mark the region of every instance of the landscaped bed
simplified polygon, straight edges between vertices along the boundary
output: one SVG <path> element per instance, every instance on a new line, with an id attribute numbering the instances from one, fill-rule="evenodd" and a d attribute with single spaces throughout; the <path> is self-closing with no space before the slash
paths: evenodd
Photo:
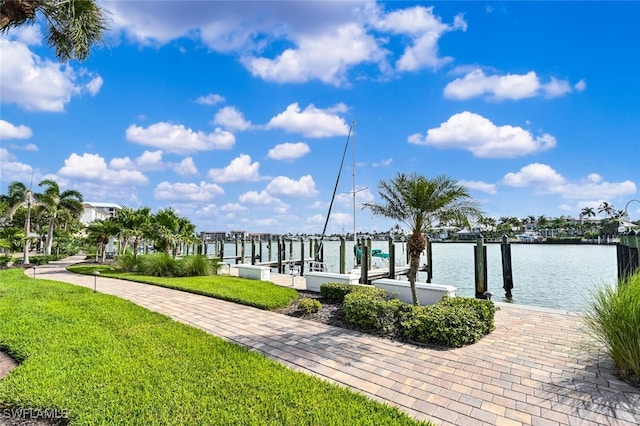
<path id="1" fill-rule="evenodd" d="M 121 425 L 186 424 L 416 424 L 399 410 L 375 402 L 348 390 L 291 370 L 261 355 L 113 296 L 93 292 L 86 288 L 44 280 L 32 280 L 21 270 L 0 271 L 0 347 L 21 364 L 0 382 L 0 409 L 9 408 L 55 409 L 68 414 L 72 424 L 117 424 Z"/>

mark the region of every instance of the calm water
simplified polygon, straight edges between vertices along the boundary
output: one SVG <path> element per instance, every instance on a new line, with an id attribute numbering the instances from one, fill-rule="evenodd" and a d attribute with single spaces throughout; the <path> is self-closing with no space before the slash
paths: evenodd
<path id="1" fill-rule="evenodd" d="M 511 244 L 514 285 L 512 303 L 577 311 L 582 310 L 593 289 L 600 286 L 615 284 L 617 277 L 616 250 L 614 245 L 565 245 Z M 458 295 L 473 297 L 475 293 L 474 286 L 474 268 L 473 255 L 475 243 L 433 243 L 433 283 L 456 285 Z M 499 244 L 487 244 L 488 287 L 494 294 L 494 301 L 508 301 L 504 296 L 500 248 Z M 325 262 L 331 272 L 339 272 L 339 242 L 326 241 L 324 250 Z M 404 243 L 396 243 L 397 264 L 404 264 L 406 255 Z M 373 242 L 373 247 L 388 251 L 388 242 Z M 226 244 L 225 255 L 234 255 L 234 244 Z M 294 245 L 294 257 L 299 258 L 301 244 L 297 241 Z M 267 245 L 263 243 L 263 259 L 268 259 Z M 354 260 L 348 257 L 347 269 L 353 266 Z M 375 265 L 386 266 L 381 259 L 375 259 Z M 419 273 L 419 281 L 426 281 L 426 274 Z M 276 260 L 276 245 L 274 241 L 272 259 Z M 308 243 L 305 243 L 305 257 L 309 257 Z M 246 254 L 250 255 L 250 244 L 246 244 Z M 351 254 L 351 244 L 347 244 L 348 256 Z M 286 251 L 288 256 L 290 248 L 287 243 Z M 422 264 L 427 261 L 423 257 Z"/>

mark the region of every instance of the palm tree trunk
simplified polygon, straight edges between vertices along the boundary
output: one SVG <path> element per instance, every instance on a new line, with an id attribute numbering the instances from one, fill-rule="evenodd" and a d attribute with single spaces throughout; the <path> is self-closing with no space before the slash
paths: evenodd
<path id="1" fill-rule="evenodd" d="M 45 254 L 47 255 L 51 255 L 51 251 L 53 238 L 53 234 L 54 230 L 56 216 L 57 215 L 53 214 L 50 220 L 47 235 L 47 244 Z"/>
<path id="2" fill-rule="evenodd" d="M 416 254 L 412 252 L 410 259 L 410 268 L 408 276 L 410 284 L 413 302 L 414 305 L 418 306 L 419 304 L 416 287 L 417 274 L 419 266 L 420 258 L 420 253 Z"/>
<path id="3" fill-rule="evenodd" d="M 39 1 L 11 0 L 7 0 L 2 3 L 0 11 L 0 30 L 4 29 L 11 24 L 35 19 L 36 11 Z"/>

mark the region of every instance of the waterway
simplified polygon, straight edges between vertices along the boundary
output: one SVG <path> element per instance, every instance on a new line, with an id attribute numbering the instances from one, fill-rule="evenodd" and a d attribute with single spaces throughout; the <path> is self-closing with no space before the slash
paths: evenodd
<path id="1" fill-rule="evenodd" d="M 511 244 L 514 289 L 512 299 L 504 298 L 500 244 L 487 244 L 487 261 L 488 287 L 494 294 L 494 300 L 512 303 L 574 311 L 584 311 L 594 290 L 604 285 L 614 285 L 617 279 L 616 248 L 612 245 L 571 245 Z M 474 253 L 475 243 L 432 243 L 433 261 L 433 283 L 453 285 L 457 287 L 456 295 L 473 297 L 475 293 L 474 264 Z M 339 241 L 325 241 L 324 246 L 324 260 L 330 272 L 339 272 Z M 396 243 L 396 265 L 406 264 L 405 243 Z M 373 247 L 388 252 L 388 243 L 384 241 L 375 241 Z M 300 259 L 300 242 L 293 242 L 293 255 L 295 259 Z M 232 255 L 236 252 L 234 244 L 225 244 L 225 255 Z M 347 271 L 354 266 L 354 262 L 348 249 Z M 263 242 L 263 260 L 268 260 L 268 246 Z M 374 258 L 374 266 L 387 266 L 383 260 Z M 272 260 L 276 259 L 277 250 L 275 241 L 272 247 Z M 418 281 L 426 281 L 426 273 L 419 273 Z M 305 242 L 305 257 L 309 257 L 309 245 Z M 247 243 L 245 251 L 249 257 L 251 248 Z M 291 248 L 288 243 L 286 249 L 288 259 Z M 424 256 L 421 263 L 426 263 Z"/>

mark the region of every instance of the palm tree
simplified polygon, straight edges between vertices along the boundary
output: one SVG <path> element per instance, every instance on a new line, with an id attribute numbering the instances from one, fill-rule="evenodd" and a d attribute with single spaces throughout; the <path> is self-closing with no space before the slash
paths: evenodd
<path id="1" fill-rule="evenodd" d="M 598 211 L 600 213 L 605 213 L 607 217 L 611 216 L 615 210 L 612 204 L 609 203 L 605 201 L 599 206 Z"/>
<path id="2" fill-rule="evenodd" d="M 96 244 L 96 263 L 100 254 L 102 257 L 102 262 L 104 263 L 106 259 L 106 249 L 111 237 L 116 235 L 118 232 L 118 224 L 111 218 L 100 220 L 94 221 L 87 226 L 87 239 L 91 242 Z"/>
<path id="3" fill-rule="evenodd" d="M 421 255 L 426 246 L 426 240 L 424 234 L 434 221 L 441 223 L 449 223 L 454 222 L 468 225 L 470 217 L 481 217 L 482 213 L 472 200 L 467 188 L 458 184 L 455 180 L 443 175 L 430 179 L 414 173 L 409 175 L 401 173 L 391 180 L 379 182 L 378 193 L 384 204 L 368 203 L 362 204 L 375 215 L 382 216 L 399 221 L 407 225 L 412 232 L 406 244 L 410 260 L 410 270 L 408 276 L 411 287 L 413 301 L 415 305 L 419 304 L 416 289 L 416 279 Z"/>
<path id="4" fill-rule="evenodd" d="M 58 184 L 54 181 L 50 179 L 45 179 L 39 183 L 39 186 L 46 186 L 45 191 L 37 197 L 38 202 L 44 206 L 49 216 L 49 220 L 46 243 L 47 242 L 45 254 L 50 256 L 53 239 L 53 235 L 57 216 L 59 211 L 66 210 L 70 212 L 75 217 L 80 217 L 83 211 L 82 202 L 83 198 L 81 193 L 76 190 L 68 190 L 61 192 Z"/>
<path id="5" fill-rule="evenodd" d="M 23 264 L 25 265 L 29 264 L 29 254 L 31 241 L 29 236 L 31 232 L 31 216 L 30 212 L 33 201 L 34 194 L 32 193 L 31 189 L 26 187 L 22 182 L 14 181 L 9 184 L 7 194 L 2 196 L 3 200 L 8 205 L 8 210 L 7 215 L 10 223 L 12 221 L 15 214 L 18 209 L 25 206 L 27 207 L 27 215 L 25 216 L 24 227 L 24 237 L 25 235 L 23 250 Z"/>
<path id="6" fill-rule="evenodd" d="M 99 6 L 95 0 L 2 0 L 0 4 L 0 33 L 6 33 L 12 28 L 35 23 L 38 15 L 42 16 L 46 24 L 47 42 L 55 51 L 56 56 L 61 60 L 65 61 L 75 58 L 82 61 L 86 59 L 92 46 L 102 42 L 102 34 L 107 28 L 106 12 Z"/>

